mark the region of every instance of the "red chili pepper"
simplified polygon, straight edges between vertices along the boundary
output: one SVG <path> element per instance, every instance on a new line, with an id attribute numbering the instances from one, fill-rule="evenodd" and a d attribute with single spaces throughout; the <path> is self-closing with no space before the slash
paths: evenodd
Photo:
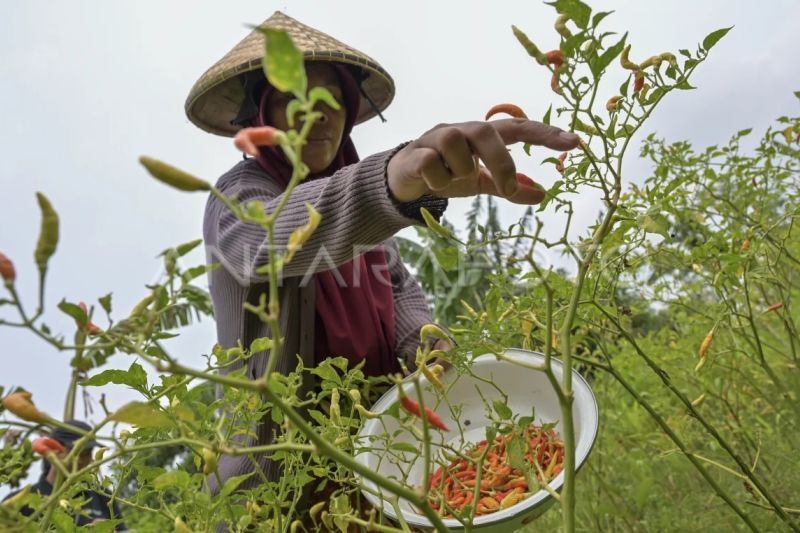
<path id="1" fill-rule="evenodd" d="M 635 77 L 633 92 L 637 93 L 643 89 L 645 78 L 641 71 L 636 71 L 634 75 Z"/>
<path id="2" fill-rule="evenodd" d="M 399 400 L 403 408 L 410 413 L 418 417 L 421 417 L 420 407 L 418 402 L 407 397 L 404 396 Z M 435 427 L 444 431 L 450 431 L 442 421 L 440 417 L 430 408 L 426 406 L 425 411 L 426 419 Z"/>
<path id="3" fill-rule="evenodd" d="M 775 311 L 783 307 L 784 303 L 783 302 L 779 302 L 771 305 L 767 308 L 765 312 L 770 312 Z"/>
<path id="4" fill-rule="evenodd" d="M 15 269 L 13 264 L 10 259 L 6 256 L 0 252 L 0 275 L 6 283 L 12 283 L 15 279 Z"/>
<path id="5" fill-rule="evenodd" d="M 52 451 L 58 453 L 64 452 L 65 450 L 64 446 L 58 441 L 50 437 L 39 437 L 32 442 L 32 447 L 33 451 L 43 456 Z"/>
<path id="6" fill-rule="evenodd" d="M 558 65 L 562 64 L 564 60 L 562 51 L 560 49 L 557 49 L 544 53 L 548 63 Z"/>

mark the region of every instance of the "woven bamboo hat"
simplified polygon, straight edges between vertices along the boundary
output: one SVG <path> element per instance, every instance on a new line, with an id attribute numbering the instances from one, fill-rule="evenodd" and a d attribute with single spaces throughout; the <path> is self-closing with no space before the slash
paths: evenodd
<path id="1" fill-rule="evenodd" d="M 207 70 L 192 87 L 185 103 L 185 111 L 188 117 L 195 125 L 208 132 L 225 136 L 233 136 L 240 127 L 230 122 L 236 118 L 245 96 L 241 75 L 261 69 L 265 46 L 263 34 L 257 30 L 253 30 L 224 56 Z M 315 29 L 305 25 L 281 12 L 277 11 L 260 26 L 285 30 L 303 53 L 306 60 L 338 62 L 355 67 L 360 71 L 361 101 L 360 109 L 356 124 L 366 121 L 385 109 L 392 101 L 395 91 L 394 80 L 377 62 L 365 54 Z"/>

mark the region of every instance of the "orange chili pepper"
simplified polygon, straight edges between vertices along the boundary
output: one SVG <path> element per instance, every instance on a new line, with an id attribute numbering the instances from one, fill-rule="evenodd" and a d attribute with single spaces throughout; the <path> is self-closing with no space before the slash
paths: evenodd
<path id="1" fill-rule="evenodd" d="M 504 103 L 492 106 L 486 114 L 485 120 L 489 120 L 489 118 L 496 114 L 501 113 L 505 113 L 515 118 L 521 118 L 526 119 L 528 118 L 524 111 L 518 106 L 514 104 L 508 103 Z"/>
<path id="2" fill-rule="evenodd" d="M 58 441 L 50 437 L 39 437 L 32 442 L 32 447 L 33 451 L 43 456 L 52 451 L 58 453 L 65 452 L 65 447 Z"/>
<path id="3" fill-rule="evenodd" d="M 425 411 L 425 418 L 435 427 L 444 431 L 450 431 L 438 415 L 430 408 L 426 406 Z M 421 417 L 420 407 L 418 402 L 405 396 L 400 398 L 401 406 L 410 413 L 418 417 Z"/>
<path id="4" fill-rule="evenodd" d="M 775 311 L 783 307 L 784 303 L 783 302 L 779 302 L 771 305 L 767 308 L 765 312 L 770 312 Z"/>

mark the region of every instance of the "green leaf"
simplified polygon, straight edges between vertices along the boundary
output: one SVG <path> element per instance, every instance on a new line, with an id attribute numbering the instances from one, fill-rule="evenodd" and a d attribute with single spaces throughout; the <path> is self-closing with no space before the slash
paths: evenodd
<path id="1" fill-rule="evenodd" d="M 274 344 L 273 340 L 267 337 L 263 337 L 254 340 L 251 344 L 250 349 L 250 353 L 252 354 L 264 351 L 272 348 Z"/>
<path id="2" fill-rule="evenodd" d="M 500 400 L 493 400 L 493 407 L 495 411 L 502 420 L 510 420 L 513 414 L 511 410 L 506 403 Z"/>
<path id="3" fill-rule="evenodd" d="M 549 125 L 551 120 L 552 103 L 548 108 L 548 109 L 544 115 L 542 121 L 542 123 Z"/>
<path id="4" fill-rule="evenodd" d="M 317 87 L 313 87 L 309 92 L 309 99 L 312 104 L 318 101 L 322 101 L 334 110 L 339 110 L 341 106 L 327 88 L 319 86 Z"/>
<path id="5" fill-rule="evenodd" d="M 800 91 L 796 91 L 793 93 L 799 100 L 800 98 Z"/>
<path id="6" fill-rule="evenodd" d="M 677 89 L 684 90 L 692 90 L 697 88 L 695 87 L 690 85 L 687 79 L 684 78 L 679 81 L 674 87 Z"/>
<path id="7" fill-rule="evenodd" d="M 431 247 L 439 264 L 443 270 L 448 271 L 455 269 L 458 264 L 459 254 L 458 250 L 454 246 L 441 245 Z"/>
<path id="8" fill-rule="evenodd" d="M 189 473 L 184 470 L 175 469 L 161 474 L 153 479 L 151 483 L 154 489 L 161 491 L 173 487 L 182 490 L 186 489 L 190 484 L 191 480 Z"/>
<path id="9" fill-rule="evenodd" d="M 455 237 L 451 230 L 440 224 L 427 208 L 423 207 L 419 209 L 422 217 L 429 229 L 430 229 L 435 233 L 447 239 L 454 239 Z"/>
<path id="10" fill-rule="evenodd" d="M 266 76 L 271 85 L 283 93 L 290 93 L 301 99 L 306 98 L 307 80 L 305 69 L 303 53 L 297 48 L 286 31 L 267 27 L 258 29 L 265 37 L 265 56 L 263 62 L 263 69 Z"/>
<path id="11" fill-rule="evenodd" d="M 511 438 L 507 444 L 507 449 L 509 462 L 513 468 L 524 472 L 528 469 L 528 465 L 525 463 L 523 446 L 520 438 Z"/>
<path id="12" fill-rule="evenodd" d="M 594 15 L 592 19 L 592 27 L 597 27 L 602 20 L 607 16 L 613 13 L 614 13 L 614 11 L 610 11 L 608 12 L 599 12 Z"/>
<path id="13" fill-rule="evenodd" d="M 98 299 L 99 303 L 107 314 L 110 314 L 112 310 L 112 294 L 110 293 Z"/>
<path id="14" fill-rule="evenodd" d="M 591 8 L 580 0 L 557 0 L 546 4 L 554 6 L 558 13 L 567 15 L 570 19 L 574 21 L 577 26 L 582 29 L 586 29 L 589 23 L 591 15 Z"/>
<path id="15" fill-rule="evenodd" d="M 225 498 L 236 490 L 241 483 L 254 474 L 254 472 L 246 474 L 229 478 L 224 484 L 221 490 L 219 495 L 221 498 Z"/>
<path id="16" fill-rule="evenodd" d="M 419 454 L 421 450 L 416 446 L 409 443 L 403 442 L 395 442 L 390 445 L 390 449 L 399 451 L 404 452 Z"/>
<path id="17" fill-rule="evenodd" d="M 62 300 L 57 306 L 60 310 L 71 317 L 77 322 L 82 325 L 86 325 L 89 319 L 87 313 L 82 310 L 78 305 Z"/>
<path id="18" fill-rule="evenodd" d="M 127 385 L 135 389 L 143 391 L 147 388 L 147 374 L 142 366 L 135 362 L 126 370 L 114 369 L 106 370 L 87 379 L 82 382 L 82 386 L 103 386 L 110 383 Z"/>
<path id="19" fill-rule="evenodd" d="M 599 56 L 590 61 L 590 68 L 595 78 L 599 78 L 600 75 L 609 64 L 621 53 L 625 46 L 625 42 L 628 36 L 627 31 L 620 40 L 615 44 L 608 48 Z"/>
<path id="20" fill-rule="evenodd" d="M 149 403 L 139 402 L 134 401 L 123 406 L 108 417 L 112 420 L 129 424 L 139 427 L 146 427 L 163 428 L 170 427 L 172 423 L 168 416 L 155 406 Z"/>
<path id="21" fill-rule="evenodd" d="M 720 29 L 713 32 L 708 35 L 703 39 L 702 46 L 707 52 L 734 27 L 732 25 L 731 27 L 725 28 Z"/>
<path id="22" fill-rule="evenodd" d="M 529 157 L 531 154 L 531 149 L 532 145 L 529 143 L 524 143 L 523 146 L 523 150 Z"/>
<path id="23" fill-rule="evenodd" d="M 177 246 L 176 249 L 177 255 L 180 257 L 185 255 L 194 249 L 201 244 L 202 244 L 203 240 L 201 239 L 195 239 L 197 240 L 190 241 Z"/>
<path id="24" fill-rule="evenodd" d="M 669 231 L 670 225 L 669 220 L 663 215 L 659 213 L 647 213 L 649 214 L 644 214 L 637 217 L 637 221 L 640 227 L 648 233 L 655 233 L 661 235 L 667 239 L 670 239 Z"/>

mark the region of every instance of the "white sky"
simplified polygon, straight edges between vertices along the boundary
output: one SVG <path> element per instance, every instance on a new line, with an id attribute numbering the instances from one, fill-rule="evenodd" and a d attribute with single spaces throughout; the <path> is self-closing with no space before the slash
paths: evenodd
<path id="1" fill-rule="evenodd" d="M 34 193 L 43 190 L 60 213 L 62 238 L 49 273 L 47 323 L 71 335 L 73 324 L 54 307 L 61 298 L 91 301 L 113 291 L 115 308 L 124 314 L 146 293 L 144 285 L 157 279 L 161 264 L 154 257 L 164 248 L 200 237 L 205 196 L 176 193 L 146 176 L 136 161 L 141 153 L 158 157 L 213 181 L 240 159 L 230 140 L 201 132 L 183 114 L 184 99 L 197 77 L 249 31 L 243 25 L 259 23 L 278 9 L 347 43 L 377 59 L 395 79 L 398 91 L 382 125 L 377 119 L 356 128 L 352 136 L 362 157 L 412 139 L 438 123 L 480 119 L 493 103 L 518 102 L 533 118 L 540 118 L 553 98 L 547 73 L 532 62 L 513 37 L 509 26 L 516 24 L 544 49 L 555 48 L 554 9 L 539 2 L 420 1 L 236 2 L 140 0 L 136 2 L 16 2 L 5 5 L 0 24 L 0 101 L 4 103 L 0 133 L 0 250 L 16 262 L 19 289 L 31 309 L 35 303 L 35 268 L 32 257 L 40 221 Z M 688 139 L 699 145 L 724 142 L 733 131 L 752 126 L 758 133 L 780 114 L 797 114 L 798 67 L 800 4 L 787 0 L 765 3 L 738 1 L 611 2 L 593 1 L 595 11 L 617 9 L 603 24 L 610 30 L 628 31 L 634 59 L 678 48 L 694 49 L 709 31 L 734 25 L 692 80 L 698 90 L 670 95 L 644 130 L 673 140 Z M 69 360 L 27 332 L 0 327 L 0 384 L 30 389 L 39 408 L 60 415 L 69 375 Z M 189 329 L 171 344 L 184 362 L 198 365 L 215 340 L 214 323 L 207 321 Z M 541 149 L 531 159 L 515 148 L 518 169 L 547 185 L 557 177 L 551 167 L 539 170 L 537 162 L 547 156 Z M 600 207 L 595 198 L 580 199 L 578 226 L 590 224 Z M 445 218 L 459 225 L 469 201 L 454 201 Z M 107 390 L 111 407 L 133 398 L 133 394 L 115 386 Z M 644 178 L 649 166 L 635 160 L 627 164 L 628 179 Z M 510 204 L 502 209 L 503 221 L 511 224 L 523 210 Z M 555 233 L 564 219 L 550 211 L 544 218 Z M 612 96 L 621 79 L 607 85 L 601 94 Z M 132 360 L 119 355 L 113 365 L 127 367 Z M 200 249 L 189 258 L 192 265 L 203 261 Z M 0 317 L 13 318 L 5 307 Z"/>

